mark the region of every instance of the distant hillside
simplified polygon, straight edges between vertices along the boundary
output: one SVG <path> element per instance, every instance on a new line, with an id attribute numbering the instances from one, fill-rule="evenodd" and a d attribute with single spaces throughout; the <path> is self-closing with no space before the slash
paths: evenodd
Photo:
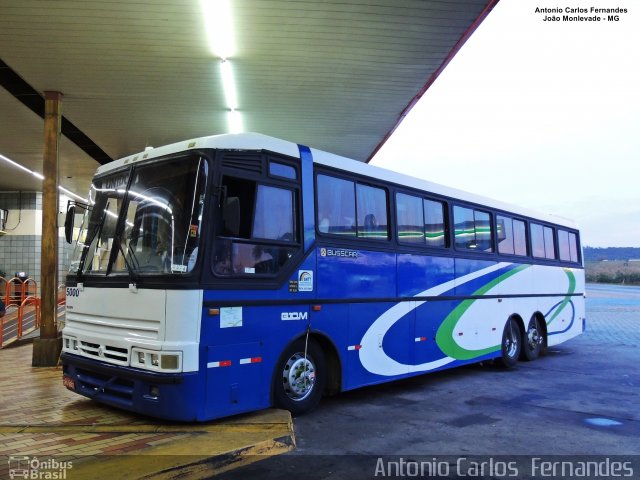
<path id="1" fill-rule="evenodd" d="M 640 285 L 640 261 L 628 261 L 640 259 L 640 248 L 626 247 L 614 247 L 602 248 L 584 247 L 584 254 L 587 282 L 620 284 L 633 285 Z"/>
<path id="2" fill-rule="evenodd" d="M 585 262 L 596 262 L 605 260 L 614 261 L 627 261 L 631 259 L 640 259 L 640 248 L 632 247 L 618 247 L 596 248 L 586 246 L 583 250 Z"/>

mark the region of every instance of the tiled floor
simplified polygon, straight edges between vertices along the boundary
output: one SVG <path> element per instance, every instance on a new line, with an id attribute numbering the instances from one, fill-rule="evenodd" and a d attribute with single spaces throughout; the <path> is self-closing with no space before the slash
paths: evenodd
<path id="1" fill-rule="evenodd" d="M 82 470 L 95 471 L 97 461 L 102 471 L 109 472 L 109 478 L 134 478 L 148 474 L 148 469 L 174 470 L 185 464 L 197 463 L 240 449 L 251 454 L 275 454 L 293 448 L 293 430 L 289 413 L 277 410 L 269 410 L 201 424 L 179 424 L 160 421 L 128 413 L 92 401 L 71 392 L 62 386 L 62 368 L 31 368 L 32 344 L 0 350 L 0 478 L 8 478 L 11 460 L 20 458 L 39 459 L 52 458 L 58 461 L 72 461 L 74 466 L 66 478 L 80 478 Z M 137 461 L 141 455 L 149 457 L 146 462 Z M 200 476 L 196 471 L 191 478 Z"/>

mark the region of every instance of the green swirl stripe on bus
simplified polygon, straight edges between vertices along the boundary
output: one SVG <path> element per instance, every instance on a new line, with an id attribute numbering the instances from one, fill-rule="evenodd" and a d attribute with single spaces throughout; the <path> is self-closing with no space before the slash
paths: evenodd
<path id="1" fill-rule="evenodd" d="M 575 290 L 576 282 L 575 276 L 571 270 L 563 269 L 569 280 L 569 290 L 567 295 L 559 306 L 546 322 L 548 326 L 552 321 L 556 319 L 563 309 L 568 305 L 571 300 L 571 294 L 573 294 Z"/>
<path id="2" fill-rule="evenodd" d="M 462 347 L 455 342 L 453 338 L 453 332 L 457 324 L 460 319 L 476 300 L 474 299 L 469 299 L 463 301 L 447 316 L 438 330 L 436 336 L 436 341 L 440 349 L 448 356 L 460 360 L 466 360 L 471 359 L 500 350 L 501 344 L 478 350 L 469 350 Z M 494 279 L 477 290 L 471 295 L 483 295 L 494 287 L 508 278 L 522 271 L 531 265 L 520 265 Z"/>

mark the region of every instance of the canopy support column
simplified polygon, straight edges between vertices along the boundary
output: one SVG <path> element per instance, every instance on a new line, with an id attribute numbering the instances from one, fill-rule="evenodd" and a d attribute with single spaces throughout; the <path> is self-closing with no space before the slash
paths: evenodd
<path id="1" fill-rule="evenodd" d="M 43 179 L 41 261 L 41 317 L 40 338 L 34 340 L 32 366 L 55 366 L 58 361 L 62 345 L 61 341 L 58 337 L 57 324 L 57 293 L 58 271 L 58 228 L 57 224 L 59 195 L 58 190 L 58 167 L 59 147 L 61 131 L 61 115 L 62 93 L 54 91 L 45 91 L 45 98 Z"/>

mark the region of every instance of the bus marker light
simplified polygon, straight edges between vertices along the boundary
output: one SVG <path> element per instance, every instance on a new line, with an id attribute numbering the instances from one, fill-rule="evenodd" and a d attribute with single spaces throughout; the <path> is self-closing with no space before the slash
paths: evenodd
<path id="1" fill-rule="evenodd" d="M 321 311 L 322 306 L 320 305 L 313 305 L 312 308 L 312 310 L 318 312 L 316 311 Z"/>
<path id="2" fill-rule="evenodd" d="M 220 314 L 220 309 L 214 308 L 212 308 L 208 310 L 209 317 L 210 316 L 216 316 Z"/>
<path id="3" fill-rule="evenodd" d="M 226 361 L 210 362 L 207 365 L 208 368 L 223 367 L 228 367 L 232 365 L 232 362 L 229 360 L 224 360 Z"/>
<path id="4" fill-rule="evenodd" d="M 348 350 L 351 351 L 355 350 L 359 350 L 363 347 L 360 345 L 355 345 L 351 346 L 348 346 Z"/>
<path id="5" fill-rule="evenodd" d="M 240 359 L 239 363 L 242 364 L 262 363 L 262 358 L 260 357 L 253 357 L 249 358 L 246 358 Z"/>
<path id="6" fill-rule="evenodd" d="M 415 342 L 423 342 L 427 340 L 426 337 L 416 337 L 415 340 Z"/>

